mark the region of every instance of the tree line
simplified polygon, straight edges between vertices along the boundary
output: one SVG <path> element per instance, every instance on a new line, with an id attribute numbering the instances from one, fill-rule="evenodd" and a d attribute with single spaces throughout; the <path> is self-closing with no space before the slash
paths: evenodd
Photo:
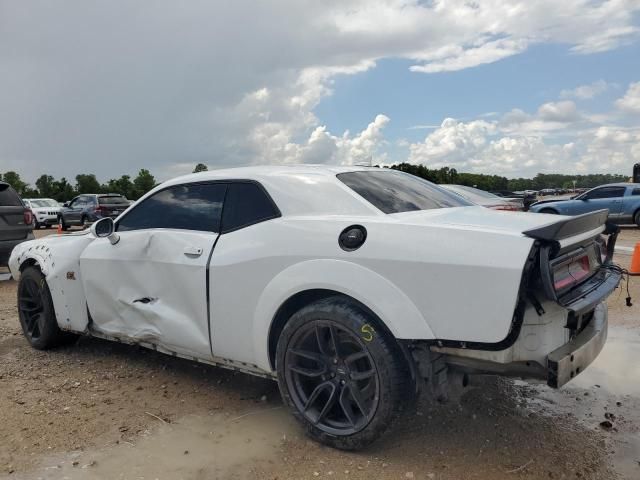
<path id="1" fill-rule="evenodd" d="M 507 191 L 540 190 L 550 188 L 559 188 L 570 189 L 574 187 L 574 180 L 576 188 L 591 188 L 608 183 L 625 182 L 629 180 L 630 175 L 614 174 L 599 174 L 579 175 L 549 174 L 539 173 L 533 178 L 521 178 L 509 179 L 503 176 L 471 173 L 458 172 L 455 168 L 443 167 L 439 169 L 430 169 L 422 165 L 416 165 L 405 163 L 400 163 L 389 168 L 413 174 L 420 177 L 438 184 L 456 184 L 476 187 L 483 190 L 490 191 L 509 190 Z"/>
<path id="2" fill-rule="evenodd" d="M 10 184 L 22 198 L 51 198 L 61 202 L 70 200 L 79 194 L 88 194 L 113 193 L 120 194 L 131 200 L 136 200 L 153 188 L 157 185 L 155 177 L 146 169 L 140 169 L 136 177 L 132 179 L 130 175 L 123 175 L 119 178 L 109 180 L 105 183 L 100 183 L 94 174 L 78 174 L 75 178 L 75 184 L 71 184 L 65 177 L 56 180 L 52 175 L 44 174 L 39 177 L 32 186 L 24 181 L 17 172 L 9 171 L 4 174 L 0 173 L 0 180 Z M 193 173 L 209 170 L 205 164 L 200 163 L 194 168 Z"/>
<path id="3" fill-rule="evenodd" d="M 438 184 L 456 184 L 472 186 L 489 191 L 508 190 L 512 191 L 531 190 L 539 190 L 547 188 L 573 188 L 575 180 L 575 188 L 591 188 L 603 184 L 627 181 L 629 177 L 621 174 L 601 174 L 579 175 L 549 174 L 538 173 L 533 179 L 521 178 L 509 179 L 504 176 L 459 172 L 454 168 L 444 167 L 437 169 L 430 169 L 422 165 L 399 163 L 388 168 L 410 173 Z M 114 193 L 123 195 L 129 199 L 136 200 L 157 185 L 155 177 L 146 169 L 140 169 L 135 179 L 126 174 L 101 184 L 94 174 L 76 174 L 74 185 L 64 177 L 57 179 L 45 173 L 37 179 L 34 186 L 23 181 L 18 173 L 10 171 L 0 175 L 0 179 L 10 184 L 24 198 L 52 198 L 58 201 L 67 201 L 80 194 L 93 193 Z M 209 170 L 205 164 L 199 163 L 194 168 L 193 173 Z"/>

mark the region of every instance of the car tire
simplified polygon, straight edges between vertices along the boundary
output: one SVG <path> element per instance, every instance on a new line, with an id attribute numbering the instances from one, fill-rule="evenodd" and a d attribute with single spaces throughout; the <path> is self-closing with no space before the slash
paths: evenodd
<path id="1" fill-rule="evenodd" d="M 80 223 L 81 228 L 84 230 L 87 228 L 88 228 L 87 221 L 86 215 L 85 217 L 84 214 L 81 218 Z"/>
<path id="2" fill-rule="evenodd" d="M 639 210 L 635 212 L 634 217 L 634 222 L 639 228 L 640 226 L 640 210 Z"/>
<path id="3" fill-rule="evenodd" d="M 61 216 L 59 218 L 59 224 L 62 231 L 67 231 L 69 228 L 69 226 L 65 224 L 64 218 L 65 217 Z"/>
<path id="4" fill-rule="evenodd" d="M 296 312 L 288 321 L 279 337 L 276 353 L 276 367 L 280 391 L 284 402 L 311 438 L 326 445 L 343 450 L 357 450 L 365 447 L 380 437 L 400 414 L 404 405 L 412 404 L 408 399 L 416 393 L 411 388 L 410 370 L 395 338 L 363 309 L 341 297 L 333 297 L 309 305 Z"/>
<path id="5" fill-rule="evenodd" d="M 58 326 L 52 299 L 46 280 L 38 267 L 29 266 L 22 272 L 18 285 L 18 310 L 20 323 L 25 337 L 32 347 L 39 350 L 45 350 L 60 345 L 70 338 L 72 334 L 61 331 Z"/>

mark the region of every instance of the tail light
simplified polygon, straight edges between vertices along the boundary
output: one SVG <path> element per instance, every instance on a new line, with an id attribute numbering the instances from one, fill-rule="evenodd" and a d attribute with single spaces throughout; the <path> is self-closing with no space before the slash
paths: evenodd
<path id="1" fill-rule="evenodd" d="M 103 216 L 109 216 L 109 209 L 103 206 L 97 206 L 94 211 L 96 211 L 94 212 Z"/>
<path id="2" fill-rule="evenodd" d="M 568 290 L 581 283 L 585 280 L 591 277 L 594 272 L 599 268 L 599 262 L 595 249 L 591 249 L 591 254 L 587 251 L 583 250 L 580 254 L 568 257 L 559 262 L 554 264 L 552 272 L 553 278 L 553 285 L 556 292 L 562 292 Z"/>
<path id="3" fill-rule="evenodd" d="M 495 205 L 487 207 L 494 210 L 507 211 L 521 211 L 522 209 L 515 205 L 511 205 L 502 204 L 498 205 Z"/>
<path id="4" fill-rule="evenodd" d="M 24 221 L 25 225 L 30 225 L 32 224 L 34 219 L 33 212 L 29 209 L 25 209 L 24 214 Z"/>

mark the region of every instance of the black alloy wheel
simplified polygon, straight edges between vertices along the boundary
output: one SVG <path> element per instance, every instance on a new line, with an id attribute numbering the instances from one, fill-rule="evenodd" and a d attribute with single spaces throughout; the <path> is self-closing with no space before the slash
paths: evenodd
<path id="1" fill-rule="evenodd" d="M 319 320 L 310 323 L 299 329 L 291 340 L 289 348 L 285 357 L 286 380 L 293 402 L 306 419 L 322 431 L 334 435 L 350 435 L 364 429 L 375 413 L 378 405 L 380 384 L 374 361 L 361 340 L 350 330 L 335 322 L 328 320 Z"/>

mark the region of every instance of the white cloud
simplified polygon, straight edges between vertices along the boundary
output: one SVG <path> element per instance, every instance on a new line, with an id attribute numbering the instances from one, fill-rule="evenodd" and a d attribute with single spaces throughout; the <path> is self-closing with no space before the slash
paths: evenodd
<path id="1" fill-rule="evenodd" d="M 629 87 L 624 96 L 616 101 L 616 106 L 621 110 L 630 113 L 636 114 L 640 113 L 640 82 L 636 82 L 629 85 Z"/>
<path id="2" fill-rule="evenodd" d="M 0 40 L 0 170 L 17 169 L 31 181 L 42 172 L 60 176 L 91 170 L 103 179 L 144 168 L 171 173 L 201 161 L 212 167 L 254 163 L 279 163 L 293 161 L 358 162 L 384 157 L 384 128 L 389 120 L 380 114 L 361 133 L 333 132 L 312 113 L 322 98 L 332 94 L 333 80 L 340 75 L 352 75 L 371 69 L 382 58 L 412 59 L 415 72 L 439 72 L 457 70 L 494 62 L 542 43 L 563 44 L 581 54 L 615 48 L 637 38 L 634 16 L 640 9 L 639 0 L 489 0 L 477 3 L 466 0 L 355 0 L 243 2 L 179 2 L 160 0 L 152 4 L 121 1 L 95 2 L 68 0 L 64 9 L 49 1 L 3 2 Z M 569 105 L 558 102 L 511 125 L 513 129 L 529 135 L 579 121 Z M 457 135 L 474 137 L 464 148 L 480 149 L 476 130 L 502 128 L 497 121 L 483 125 L 470 122 L 457 127 Z M 437 143 L 439 153 L 445 151 L 456 135 Z M 507 143 L 494 147 L 506 151 Z"/>
<path id="3" fill-rule="evenodd" d="M 581 85 L 573 89 L 562 90 L 560 94 L 561 98 L 574 98 L 583 100 L 586 99 L 591 99 L 607 91 L 612 85 L 603 80 L 599 80 L 589 84 Z"/>
<path id="4" fill-rule="evenodd" d="M 440 127 L 427 135 L 423 141 L 409 145 L 409 161 L 433 168 L 448 166 L 464 171 L 501 174 L 508 176 L 532 176 L 539 172 L 587 173 L 594 172 L 628 172 L 631 166 L 640 160 L 640 127 L 627 127 L 613 124 L 599 125 L 594 123 L 591 116 L 585 116 L 579 113 L 571 100 L 542 104 L 533 115 L 516 108 L 494 121 L 476 120 L 466 122 L 450 119 L 444 120 Z"/>

